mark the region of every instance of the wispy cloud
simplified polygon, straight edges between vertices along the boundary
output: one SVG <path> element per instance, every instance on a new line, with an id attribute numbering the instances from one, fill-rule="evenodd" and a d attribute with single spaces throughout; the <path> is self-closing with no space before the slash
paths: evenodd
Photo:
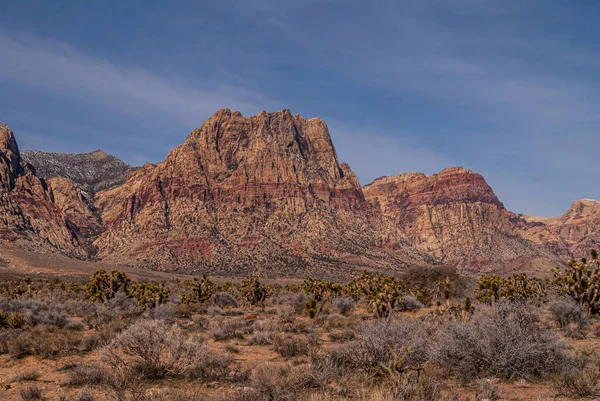
<path id="1" fill-rule="evenodd" d="M 54 92 L 66 97 L 84 98 L 88 101 L 99 102 L 118 113 L 134 115 L 141 115 L 145 113 L 159 113 L 165 118 L 181 121 L 191 124 L 199 124 L 204 117 L 225 106 L 251 113 L 261 110 L 261 106 L 269 103 L 264 96 L 239 87 L 234 87 L 218 82 L 204 82 L 204 87 L 198 87 L 198 81 L 190 82 L 177 77 L 153 73 L 139 66 L 123 63 L 118 64 L 77 50 L 65 43 L 29 35 L 11 36 L 0 36 L 0 52 L 3 56 L 3 60 L 0 64 L 0 78 L 19 82 L 23 85 Z"/>
<path id="2" fill-rule="evenodd" d="M 115 43 L 103 53 L 91 50 L 101 32 L 93 32 L 81 40 L 70 31 L 55 29 L 68 43 L 26 33 L 36 31 L 32 25 L 21 30 L 0 30 L 0 85 L 19 85 L 29 91 L 10 116 L 28 108 L 23 105 L 44 91 L 50 100 L 66 98 L 103 111 L 92 115 L 98 121 L 104 112 L 116 121 L 108 125 L 76 114 L 68 125 L 55 121 L 22 127 L 40 145 L 46 129 L 89 132 L 102 137 L 124 158 L 160 157 L 218 108 L 229 107 L 250 115 L 262 109 L 290 108 L 309 117 L 319 115 L 328 122 L 341 160 L 348 161 L 364 184 L 377 176 L 414 171 L 434 173 L 449 165 L 460 165 L 484 173 L 506 206 L 520 212 L 557 215 L 577 197 L 600 198 L 600 190 L 591 185 L 600 168 L 597 150 L 600 146 L 600 116 L 596 110 L 600 100 L 600 60 L 595 39 L 600 33 L 593 23 L 594 14 L 582 4 L 543 1 L 417 0 L 363 2 L 358 0 L 259 0 L 255 1 L 217 0 L 149 12 L 151 24 L 140 10 L 139 21 L 123 20 L 118 34 L 140 34 L 140 48 Z M 158 40 L 166 53 L 157 54 L 151 39 Z M 91 144 L 91 138 L 78 138 L 74 143 Z M 45 110 L 41 101 L 31 118 Z M 0 99 L 0 107 L 6 109 L 9 101 Z M 156 62 L 147 59 L 148 54 L 156 54 Z M 59 142 L 45 142 L 49 146 L 60 146 Z"/>

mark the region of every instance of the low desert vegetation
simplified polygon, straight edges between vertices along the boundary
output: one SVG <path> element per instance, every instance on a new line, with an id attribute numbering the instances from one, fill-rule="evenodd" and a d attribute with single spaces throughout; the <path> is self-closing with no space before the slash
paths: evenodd
<path id="1" fill-rule="evenodd" d="M 15 400 L 57 399 L 66 400 L 167 401 L 202 400 L 222 401 L 297 400 L 432 400 L 569 399 L 600 397 L 600 356 L 599 350 L 600 272 L 597 252 L 592 251 L 589 259 L 581 259 L 553 272 L 553 278 L 539 278 L 518 274 L 508 277 L 485 275 L 474 281 L 464 278 L 445 267 L 428 271 L 410 270 L 399 277 L 366 271 L 344 284 L 313 278 L 287 285 L 269 284 L 255 277 L 238 282 L 217 282 L 203 275 L 186 281 L 136 282 L 120 271 L 98 271 L 87 282 L 33 279 L 0 282 L 0 399 Z"/>

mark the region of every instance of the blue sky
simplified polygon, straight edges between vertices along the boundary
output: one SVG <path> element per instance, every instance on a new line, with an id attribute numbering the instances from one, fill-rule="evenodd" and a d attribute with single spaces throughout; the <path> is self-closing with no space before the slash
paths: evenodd
<path id="1" fill-rule="evenodd" d="M 456 164 L 482 173 L 509 210 L 536 215 L 560 215 L 578 198 L 600 198 L 600 109 L 600 5 L 599 1 L 529 0 L 406 0 L 402 1 L 244 0 L 158 2 L 154 1 L 38 1 L 3 0 L 0 4 L 0 120 L 12 127 L 22 148 L 82 153 L 100 148 L 135 165 L 163 160 L 166 154 L 219 108 L 237 109 L 247 115 L 286 108 L 307 117 L 319 116 L 328 123 L 340 160 L 348 162 L 364 185 L 378 176 L 414 171 L 433 173 Z"/>

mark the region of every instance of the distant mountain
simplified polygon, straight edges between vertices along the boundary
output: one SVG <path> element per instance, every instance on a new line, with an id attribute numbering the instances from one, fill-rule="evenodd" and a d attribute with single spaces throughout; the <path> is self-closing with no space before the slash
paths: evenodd
<path id="1" fill-rule="evenodd" d="M 600 201 L 589 199 L 582 199 L 573 203 L 571 207 L 560 217 L 542 218 L 523 216 L 529 223 L 520 235 L 552 251 L 563 259 L 570 258 L 579 258 L 586 255 L 591 248 L 600 249 Z"/>
<path id="2" fill-rule="evenodd" d="M 223 108 L 192 132 L 182 144 L 171 151 L 163 162 L 136 169 L 101 151 L 78 155 L 30 151 L 20 152 L 11 130 L 0 122 L 0 240 L 26 242 L 33 250 L 48 246 L 67 255 L 156 270 L 241 275 L 260 270 L 264 275 L 347 277 L 365 268 L 383 271 L 399 271 L 410 266 L 453 265 L 465 274 L 529 272 L 547 272 L 570 257 L 582 257 L 590 247 L 600 247 L 600 201 L 579 200 L 560 218 L 543 218 L 518 215 L 506 209 L 480 174 L 455 166 L 433 175 L 409 173 L 380 178 L 362 188 L 349 166 L 339 161 L 326 124 L 319 118 L 307 119 L 285 110 L 245 117 L 239 112 Z"/>
<path id="3" fill-rule="evenodd" d="M 378 178 L 374 182 L 363 187 L 365 198 L 385 216 L 391 218 L 408 240 L 411 246 L 421 252 L 430 256 L 435 262 L 455 265 L 471 272 L 482 272 L 504 268 L 511 269 L 556 259 L 551 253 L 531 242 L 523 239 L 519 234 L 519 227 L 524 224 L 515 214 L 507 210 L 481 175 L 460 167 L 452 167 L 430 176 L 420 173 L 407 173 L 389 177 Z M 561 263 L 557 258 L 554 263 Z"/>
<path id="4" fill-rule="evenodd" d="M 93 197 L 97 192 L 117 186 L 123 183 L 128 176 L 135 168 L 125 163 L 119 159 L 100 150 L 89 153 L 80 154 L 52 153 L 33 150 L 25 150 L 21 152 L 21 159 L 33 166 L 38 177 L 46 178 L 61 177 L 67 178 L 80 187 L 89 197 Z"/>

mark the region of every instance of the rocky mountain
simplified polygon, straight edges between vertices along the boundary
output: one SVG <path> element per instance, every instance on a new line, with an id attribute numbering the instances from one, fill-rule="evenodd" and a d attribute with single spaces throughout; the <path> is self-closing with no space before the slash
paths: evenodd
<path id="1" fill-rule="evenodd" d="M 32 167 L 21 159 L 20 152 L 12 131 L 5 124 L 0 123 L 0 238 L 6 241 L 26 240 L 36 247 L 50 246 L 68 255 L 80 257 L 88 256 L 91 248 L 85 233 L 85 229 L 80 222 L 87 218 L 81 217 L 91 212 L 79 189 L 60 180 L 50 183 L 36 176 Z"/>
<path id="2" fill-rule="evenodd" d="M 600 201 L 583 200 L 577 202 L 560 218 L 537 218 L 519 215 L 507 210 L 481 175 L 456 166 L 430 176 L 412 172 L 378 179 L 362 188 L 349 166 L 339 161 L 327 127 L 320 118 L 306 119 L 285 110 L 245 117 L 239 112 L 223 109 L 213 115 L 166 156 L 165 161 L 135 169 L 100 151 L 82 155 L 51 154 L 40 152 L 20 152 L 12 132 L 4 123 L 0 127 L 0 237 L 6 241 L 25 241 L 27 247 L 51 248 L 67 255 L 156 270 L 221 274 L 247 274 L 259 269 L 266 275 L 291 276 L 322 275 L 341 277 L 365 268 L 387 271 L 400 270 L 408 265 L 454 264 L 467 275 L 485 272 L 546 271 L 571 256 L 580 256 L 600 242 Z"/>
<path id="3" fill-rule="evenodd" d="M 523 224 L 514 213 L 507 211 L 481 175 L 459 167 L 452 167 L 430 176 L 420 173 L 409 173 L 388 177 L 382 177 L 363 187 L 365 198 L 385 216 L 390 217 L 408 239 L 410 245 L 418 251 L 431 257 L 435 263 L 445 263 L 459 266 L 464 270 L 475 272 L 487 271 L 494 268 L 536 263 L 544 260 L 553 261 L 554 256 L 519 235 L 519 226 Z"/>
<path id="4" fill-rule="evenodd" d="M 521 235 L 535 243 L 543 246 L 564 259 L 581 257 L 586 255 L 591 248 L 600 249 L 600 201 L 588 199 L 582 199 L 575 202 L 562 216 L 554 218 L 537 218 L 529 216 L 522 216 L 529 224 L 523 228 Z"/>
<path id="5" fill-rule="evenodd" d="M 96 192 L 121 185 L 135 168 L 115 157 L 107 154 L 100 149 L 90 153 L 78 154 L 52 153 L 33 150 L 26 150 L 21 152 L 22 159 L 33 166 L 37 176 L 45 178 L 62 177 L 69 179 L 90 197 L 94 196 Z"/>
<path id="6" fill-rule="evenodd" d="M 105 229 L 96 242 L 100 257 L 118 261 L 127 260 L 137 265 L 186 270 L 198 266 L 212 271 L 247 270 L 259 266 L 267 270 L 287 271 L 291 274 L 316 266 L 331 268 L 347 268 L 351 265 L 390 268 L 417 257 L 415 252 L 403 245 L 399 235 L 394 239 L 397 250 L 389 251 L 382 248 L 386 239 L 377 218 L 364 198 L 359 182 L 349 167 L 339 162 L 326 125 L 318 118 L 308 120 L 285 110 L 245 118 L 239 113 L 225 109 L 218 112 L 190 134 L 184 144 L 174 149 L 161 164 L 145 166 L 131 175 L 124 185 L 97 194 L 97 204 Z"/>

